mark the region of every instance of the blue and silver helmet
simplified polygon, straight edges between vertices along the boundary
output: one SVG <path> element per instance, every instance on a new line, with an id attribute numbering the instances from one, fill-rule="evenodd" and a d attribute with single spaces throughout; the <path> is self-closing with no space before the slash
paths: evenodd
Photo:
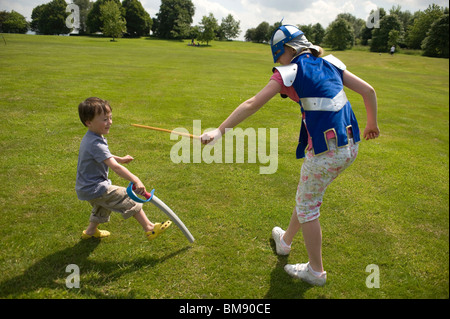
<path id="1" fill-rule="evenodd" d="M 292 25 L 281 25 L 273 34 L 270 43 L 273 56 L 275 64 L 281 55 L 285 52 L 284 45 L 292 40 L 297 37 L 303 35 L 303 32 L 296 27 Z"/>

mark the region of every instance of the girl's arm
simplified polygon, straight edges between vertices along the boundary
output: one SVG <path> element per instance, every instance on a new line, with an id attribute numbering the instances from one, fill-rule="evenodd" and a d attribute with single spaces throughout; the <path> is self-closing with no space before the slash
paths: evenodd
<path id="1" fill-rule="evenodd" d="M 377 100 L 376 93 L 373 87 L 369 84 L 355 75 L 350 72 L 345 70 L 343 74 L 343 82 L 345 86 L 354 91 L 360 94 L 363 98 L 366 110 L 367 116 L 367 122 L 366 127 L 364 131 L 363 136 L 366 140 L 373 139 L 378 137 L 380 133 L 378 126 L 377 119 Z"/>
<path id="2" fill-rule="evenodd" d="M 206 133 L 201 136 L 201 140 L 203 144 L 207 144 L 225 134 L 225 129 L 229 129 L 233 128 L 243 121 L 256 112 L 264 105 L 274 96 L 281 91 L 281 85 L 274 80 L 270 80 L 269 82 L 261 91 L 251 98 L 247 100 L 237 107 L 225 121 L 214 131 Z"/>

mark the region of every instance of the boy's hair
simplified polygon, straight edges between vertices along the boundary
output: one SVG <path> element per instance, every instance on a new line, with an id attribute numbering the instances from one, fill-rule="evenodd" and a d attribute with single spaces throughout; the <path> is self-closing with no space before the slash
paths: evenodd
<path id="1" fill-rule="evenodd" d="M 84 101 L 79 104 L 78 109 L 80 119 L 84 126 L 87 126 L 85 121 L 90 121 L 94 119 L 95 115 L 100 114 L 106 114 L 112 111 L 112 109 L 108 101 L 95 97 L 90 97 Z"/>

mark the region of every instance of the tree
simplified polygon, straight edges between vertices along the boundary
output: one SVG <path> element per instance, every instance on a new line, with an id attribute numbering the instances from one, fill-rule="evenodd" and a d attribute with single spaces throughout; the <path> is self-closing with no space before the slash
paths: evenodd
<path id="1" fill-rule="evenodd" d="M 233 16 L 230 13 L 226 18 L 222 18 L 222 22 L 220 26 L 221 29 L 225 38 L 225 39 L 229 40 L 237 37 L 240 33 L 241 32 L 240 27 L 240 21 L 236 21 Z"/>
<path id="2" fill-rule="evenodd" d="M 322 42 L 325 35 L 325 31 L 321 25 L 322 24 L 318 23 L 314 25 L 311 24 L 307 25 L 298 25 L 298 27 L 304 34 L 309 41 L 316 45 L 320 45 Z"/>
<path id="3" fill-rule="evenodd" d="M 87 0 L 73 0 L 74 4 L 78 5 L 79 9 L 80 17 L 80 28 L 78 32 L 83 33 L 87 32 L 87 18 L 88 14 L 92 8 L 93 4 L 91 1 Z"/>
<path id="4" fill-rule="evenodd" d="M 401 11 L 401 6 L 399 5 L 395 6 L 394 6 L 389 10 L 389 14 L 393 14 L 397 15 L 401 22 L 404 30 L 406 31 L 409 27 L 409 26 L 413 24 L 414 21 L 413 16 L 410 11 Z"/>
<path id="5" fill-rule="evenodd" d="M 149 15 L 145 10 L 142 5 L 140 1 L 136 0 L 124 0 L 122 3 L 122 7 L 124 8 L 125 12 L 126 25 L 127 29 L 127 33 L 131 36 L 138 37 L 146 35 L 150 35 L 149 34 L 152 24 L 152 20 Z"/>
<path id="6" fill-rule="evenodd" d="M 193 17 L 195 13 L 195 7 L 191 0 L 161 0 L 160 10 L 157 14 L 156 23 L 157 28 L 154 31 L 157 37 L 168 39 L 181 39 L 189 36 L 190 32 L 190 28 L 193 21 Z"/>
<path id="7" fill-rule="evenodd" d="M 26 33 L 28 29 L 28 24 L 26 21 L 25 17 L 19 13 L 14 11 L 9 12 L 5 11 L 0 11 L 0 32 L 11 33 Z"/>
<path id="8" fill-rule="evenodd" d="M 211 12 L 208 16 L 203 16 L 202 21 L 201 21 L 199 30 L 200 32 L 198 39 L 201 42 L 206 42 L 207 44 L 215 38 L 215 32 L 219 27 L 217 21 L 217 20 Z"/>
<path id="9" fill-rule="evenodd" d="M 46 4 L 42 4 L 35 7 L 32 11 L 31 18 L 32 20 L 30 24 L 30 28 L 32 31 L 39 32 L 39 27 L 40 21 L 44 11 L 45 5 Z"/>
<path id="10" fill-rule="evenodd" d="M 354 39 L 360 39 L 361 37 L 362 32 L 363 28 L 366 24 L 364 20 L 356 18 L 356 17 L 349 13 L 342 13 L 338 15 L 336 19 L 340 19 L 341 18 L 345 20 L 350 23 L 350 24 L 353 28 L 354 34 Z"/>
<path id="11" fill-rule="evenodd" d="M 87 16 L 87 23 L 86 21 L 88 32 L 91 33 L 102 32 L 103 23 L 101 19 L 101 15 L 100 8 L 102 6 L 106 3 L 112 1 L 114 1 L 119 8 L 120 8 L 121 15 L 124 16 L 124 12 L 122 11 L 122 7 L 120 1 L 121 0 L 97 0 L 97 1 L 93 3 L 92 9 L 89 12 Z"/>
<path id="12" fill-rule="evenodd" d="M 195 39 L 199 39 L 200 35 L 201 37 L 200 26 L 195 26 L 191 28 L 190 29 L 189 38 L 193 40 Z"/>
<path id="13" fill-rule="evenodd" d="M 313 34 L 312 24 L 308 24 L 310 25 L 297 25 L 297 26 L 304 34 L 307 39 L 312 42 L 312 38 Z"/>
<path id="14" fill-rule="evenodd" d="M 402 23 L 396 14 L 391 14 L 383 17 L 380 21 L 380 27 L 373 30 L 372 35 L 372 40 L 370 48 L 370 51 L 375 52 L 384 52 L 388 51 L 390 47 L 389 44 L 389 38 L 391 33 L 391 38 L 395 36 L 399 39 L 402 37 L 403 33 Z M 398 31 L 398 34 L 394 32 L 390 32 L 394 30 Z"/>
<path id="15" fill-rule="evenodd" d="M 249 30 L 248 28 L 244 37 L 247 42 L 251 42 L 255 41 L 253 39 L 255 38 L 256 28 L 250 28 Z"/>
<path id="16" fill-rule="evenodd" d="M 281 26 L 281 22 L 278 22 L 271 26 L 266 22 L 261 22 L 256 28 L 252 28 L 247 30 L 245 36 L 245 40 L 250 42 L 260 43 L 269 42 L 274 32 Z"/>
<path id="17" fill-rule="evenodd" d="M 339 19 L 334 20 L 327 29 L 324 41 L 327 44 L 334 50 L 345 50 L 352 47 L 354 42 L 354 33 L 352 25 L 349 22 L 342 18 L 337 18 Z"/>
<path id="18" fill-rule="evenodd" d="M 66 11 L 67 3 L 63 0 L 54 0 L 46 4 L 40 5 L 34 8 L 32 12 L 32 19 L 31 26 L 34 31 L 44 34 L 66 34 L 70 32 L 69 28 L 67 28 L 65 21 L 68 15 L 69 15 Z"/>
<path id="19" fill-rule="evenodd" d="M 124 32 L 126 32 L 126 22 L 123 18 L 119 7 L 114 1 L 109 1 L 104 4 L 100 6 L 101 20 L 103 24 L 102 30 L 104 34 L 113 38 L 112 41 L 115 41 L 115 38 L 121 37 Z"/>
<path id="20" fill-rule="evenodd" d="M 271 37 L 270 30 L 270 26 L 268 22 L 261 22 L 256 28 L 254 34 L 254 39 L 251 41 L 255 42 L 260 43 L 265 43 L 269 42 Z"/>
<path id="21" fill-rule="evenodd" d="M 366 23 L 365 27 L 361 30 L 361 36 L 360 34 L 361 40 L 361 44 L 364 45 L 368 45 L 370 40 L 372 39 L 372 34 L 374 27 L 375 26 L 369 27 L 368 28 L 367 23 Z M 384 8 L 377 8 L 377 10 L 371 10 L 369 17 L 374 17 L 375 13 L 377 13 L 377 19 L 382 19 L 386 14 L 386 12 Z M 374 25 L 376 21 L 373 21 Z"/>
<path id="22" fill-rule="evenodd" d="M 428 56 L 435 57 L 449 58 L 449 14 L 447 13 L 442 16 L 436 21 L 432 24 L 428 36 L 424 40 L 422 44 L 422 48 L 424 51 L 424 55 Z"/>
<path id="23" fill-rule="evenodd" d="M 390 31 L 388 35 L 388 41 L 387 45 L 388 47 L 397 46 L 401 41 L 401 36 L 399 31 L 394 29 Z"/>
<path id="24" fill-rule="evenodd" d="M 422 41 L 426 38 L 427 34 L 431 27 L 431 25 L 443 15 L 443 9 L 437 5 L 432 4 L 423 12 L 417 13 L 416 18 L 413 23 L 410 27 L 408 31 L 408 35 L 406 41 L 409 48 L 416 49 L 420 49 L 421 47 Z"/>
<path id="25" fill-rule="evenodd" d="M 320 23 L 316 23 L 316 24 L 312 26 L 312 32 L 313 34 L 311 40 L 315 45 L 321 45 L 325 36 L 325 30 Z"/>

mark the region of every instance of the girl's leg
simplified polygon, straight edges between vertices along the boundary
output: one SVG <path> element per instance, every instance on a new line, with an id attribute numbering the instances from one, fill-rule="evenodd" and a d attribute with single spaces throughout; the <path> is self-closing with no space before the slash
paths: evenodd
<path id="1" fill-rule="evenodd" d="M 302 224 L 302 231 L 306 249 L 308 254 L 309 262 L 310 266 L 314 271 L 319 272 L 323 272 L 322 255 L 322 234 L 319 219 L 315 219 L 315 220 Z"/>
<path id="2" fill-rule="evenodd" d="M 322 203 L 323 195 L 329 184 L 344 170 L 354 162 L 358 152 L 358 145 L 351 140 L 347 148 L 336 148 L 336 140 L 330 140 L 330 152 L 317 156 L 312 156 L 312 153 L 308 153 L 302 166 L 299 186 L 297 192 L 297 205 L 294 209 L 288 228 L 283 237 L 284 242 L 289 246 L 297 232 L 302 229 L 304 240 L 308 255 L 310 267 L 317 272 L 323 272 L 322 253 L 322 235 L 320 223 L 318 219 L 320 215 L 319 210 Z M 297 208 L 299 208 L 299 214 L 297 214 Z M 310 215 L 308 219 L 306 215 Z"/>
<path id="3" fill-rule="evenodd" d="M 300 224 L 297 214 L 295 207 L 288 227 L 283 237 L 283 241 L 290 246 L 292 243 L 294 237 L 301 228 L 302 231 L 306 249 L 308 254 L 309 260 L 310 265 L 313 270 L 319 272 L 323 272 L 322 253 L 322 234 L 319 220 L 317 219 L 313 220 L 313 221 Z"/>
<path id="4" fill-rule="evenodd" d="M 283 237 L 283 241 L 288 245 L 290 246 L 292 243 L 293 239 L 297 233 L 301 228 L 301 224 L 300 223 L 297 216 L 296 208 L 294 207 L 293 213 L 288 227 Z"/>

